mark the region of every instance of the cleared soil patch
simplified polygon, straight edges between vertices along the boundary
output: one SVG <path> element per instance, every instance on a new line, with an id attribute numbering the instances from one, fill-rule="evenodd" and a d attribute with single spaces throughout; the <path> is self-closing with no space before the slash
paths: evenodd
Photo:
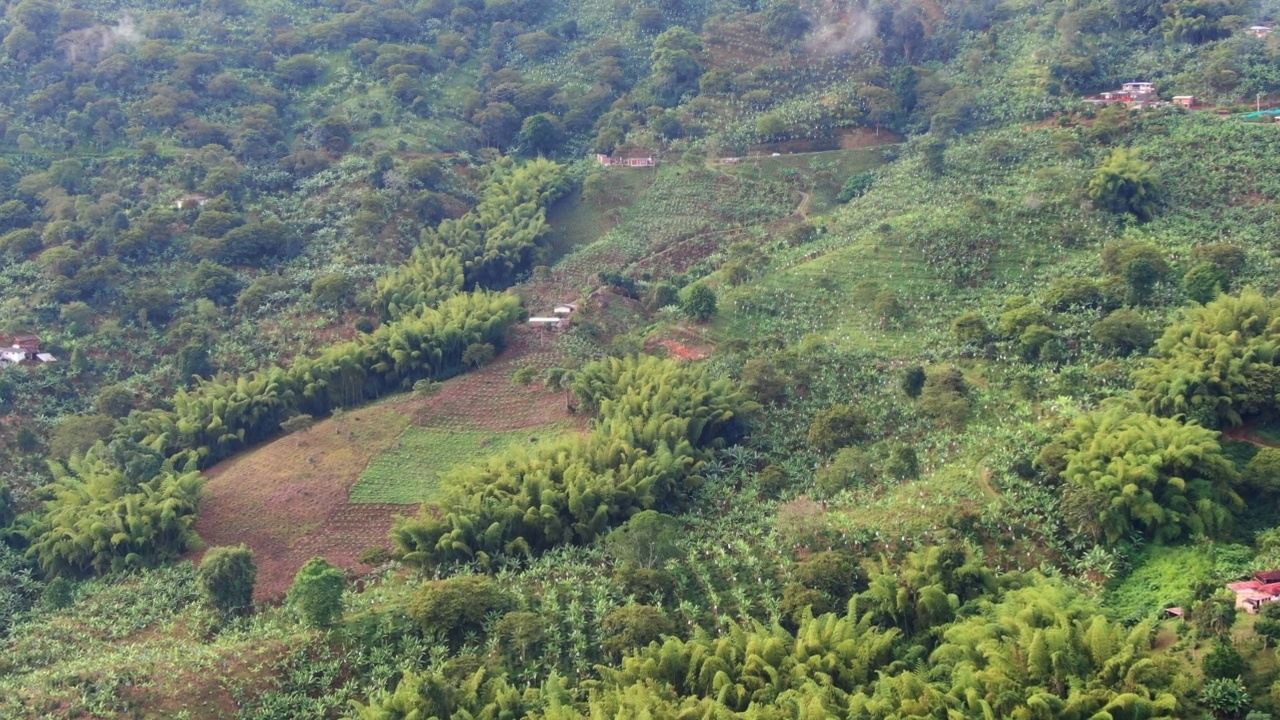
<path id="1" fill-rule="evenodd" d="M 255 597 L 260 601 L 279 600 L 288 589 L 298 569 L 313 556 L 320 556 L 354 574 L 367 570 L 357 562 L 362 551 L 372 546 L 386 546 L 394 516 L 414 513 L 417 500 L 402 494 L 389 501 L 385 497 L 369 496 L 370 502 L 352 502 L 352 490 L 371 462 L 394 448 L 411 424 L 435 429 L 442 447 L 449 447 L 448 434 L 473 432 L 485 437 L 518 430 L 512 437 L 547 436 L 546 426 L 582 427 L 586 420 L 569 414 L 566 393 L 546 391 L 539 382 L 524 387 L 512 385 L 511 374 L 521 366 L 551 367 L 558 359 L 553 337 L 542 342 L 521 327 L 505 352 L 494 364 L 443 383 L 438 394 L 422 398 L 406 394 L 357 410 L 349 411 L 225 461 L 209 471 L 196 531 L 208 546 L 246 544 L 254 550 L 259 573 Z"/>
<path id="2" fill-rule="evenodd" d="M 262 601 L 278 599 L 288 588 L 297 569 L 310 558 L 318 554 L 347 569 L 356 569 L 356 558 L 365 547 L 385 541 L 394 513 L 405 509 L 397 506 L 348 506 L 349 489 L 372 458 L 394 445 L 401 432 L 411 423 L 409 415 L 393 405 L 379 405 L 344 414 L 245 453 L 210 470 L 196 530 L 208 546 L 246 544 L 254 550 L 259 573 L 255 597 Z"/>

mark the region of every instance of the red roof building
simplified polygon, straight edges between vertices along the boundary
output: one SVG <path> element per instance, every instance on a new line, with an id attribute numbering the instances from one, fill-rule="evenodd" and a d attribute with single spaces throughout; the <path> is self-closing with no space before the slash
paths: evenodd
<path id="1" fill-rule="evenodd" d="M 40 340 L 39 336 L 32 334 L 20 334 L 13 336 L 11 343 L 12 347 L 21 349 L 33 354 L 40 352 Z"/>
<path id="2" fill-rule="evenodd" d="M 1280 598 L 1280 569 L 1255 573 L 1253 579 L 1229 584 L 1226 586 L 1236 594 L 1235 607 L 1251 614 L 1257 613 L 1259 608 L 1263 603 L 1272 602 Z"/>

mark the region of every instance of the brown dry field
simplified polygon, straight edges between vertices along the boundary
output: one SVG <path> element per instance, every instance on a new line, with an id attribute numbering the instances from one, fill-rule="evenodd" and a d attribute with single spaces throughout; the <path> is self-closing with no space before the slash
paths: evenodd
<path id="1" fill-rule="evenodd" d="M 254 552 L 259 574 L 254 597 L 261 602 L 280 601 L 300 566 L 312 557 L 320 556 L 356 575 L 368 570 L 357 561 L 362 551 L 373 546 L 389 547 L 388 533 L 396 516 L 416 513 L 415 505 L 349 504 L 350 490 L 373 457 L 392 448 L 401 434 L 409 425 L 477 428 L 505 431 L 569 421 L 565 392 L 546 392 L 539 383 L 524 387 L 513 386 L 510 375 L 525 363 L 544 368 L 555 364 L 554 338 L 540 340 L 521 329 L 505 352 L 492 365 L 444 382 L 439 393 L 425 398 L 404 394 L 315 423 L 311 429 L 290 434 L 245 452 L 209 469 L 196 530 L 207 547 L 246 543 Z"/>

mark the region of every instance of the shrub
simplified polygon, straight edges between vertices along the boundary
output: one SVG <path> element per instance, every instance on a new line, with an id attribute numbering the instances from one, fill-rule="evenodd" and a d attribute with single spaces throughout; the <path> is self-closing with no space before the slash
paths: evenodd
<path id="1" fill-rule="evenodd" d="M 202 595 L 208 604 L 225 617 L 249 615 L 253 610 L 253 594 L 256 577 L 256 567 L 253 561 L 253 552 L 244 544 L 234 547 L 213 547 L 206 553 L 198 568 L 197 577 Z"/>
<path id="2" fill-rule="evenodd" d="M 1189 298 L 1198 303 L 1206 304 L 1215 299 L 1226 290 L 1229 283 L 1229 278 L 1226 270 L 1215 264 L 1208 262 L 1201 262 L 1190 269 L 1184 276 L 1182 282 L 1183 288 Z"/>
<path id="3" fill-rule="evenodd" d="M 1218 640 L 1212 650 L 1204 655 L 1201 662 L 1201 668 L 1206 678 L 1233 678 L 1238 677 L 1245 673 L 1248 668 L 1242 656 L 1232 643 L 1226 640 Z"/>
<path id="4" fill-rule="evenodd" d="M 522 386 L 527 386 L 536 380 L 538 373 L 538 369 L 533 366 L 523 366 L 515 371 L 512 377 L 512 381 L 515 385 Z"/>
<path id="5" fill-rule="evenodd" d="M 926 381 L 926 374 L 924 368 L 917 365 L 908 368 L 903 374 L 900 385 L 904 393 L 909 397 L 914 399 L 919 397 Z"/>
<path id="6" fill-rule="evenodd" d="M 409 606 L 409 614 L 426 632 L 437 632 L 459 645 L 467 633 L 481 629 L 488 613 L 500 611 L 506 607 L 508 600 L 500 585 L 490 576 L 459 576 L 443 580 L 429 582 L 423 585 L 414 596 Z"/>
<path id="7" fill-rule="evenodd" d="M 602 625 L 607 638 L 603 647 L 604 651 L 615 658 L 632 649 L 646 646 L 666 636 L 673 635 L 676 631 L 676 624 L 664 614 L 661 608 L 647 605 L 633 605 L 615 610 L 604 618 Z"/>
<path id="8" fill-rule="evenodd" d="M 963 422 L 969 413 L 970 405 L 967 396 L 968 389 L 961 372 L 953 366 L 935 366 L 926 371 L 926 380 L 919 400 L 921 409 L 926 413 L 945 422 L 954 424 Z"/>
<path id="9" fill-rule="evenodd" d="M 393 560 L 393 556 L 387 548 L 380 546 L 371 546 L 362 551 L 358 558 L 360 564 L 376 567 L 387 563 Z"/>
<path id="10" fill-rule="evenodd" d="M 985 319 L 979 313 L 971 311 L 958 316 L 952 323 L 952 332 L 959 344 L 969 346 L 980 346 L 986 343 L 991 337 L 991 332 Z"/>
<path id="11" fill-rule="evenodd" d="M 799 626 L 807 612 L 815 616 L 831 612 L 835 609 L 829 599 L 824 593 L 800 583 L 791 583 L 785 587 L 779 608 L 781 616 L 789 621 L 791 627 Z"/>
<path id="12" fill-rule="evenodd" d="M 1262 448 L 1250 459 L 1243 473 L 1243 478 L 1246 483 L 1259 491 L 1270 492 L 1280 491 L 1280 449 L 1272 448 Z"/>
<path id="13" fill-rule="evenodd" d="M 849 177 L 843 185 L 838 195 L 838 200 L 843 203 L 847 203 L 854 199 L 858 198 L 865 194 L 872 186 L 876 179 L 875 174 L 869 172 L 854 175 Z"/>
<path id="14" fill-rule="evenodd" d="M 757 481 L 761 494 L 766 497 L 777 497 L 790 485 L 791 479 L 786 470 L 778 465 L 771 464 L 764 467 L 757 475 Z"/>
<path id="15" fill-rule="evenodd" d="M 1244 269 L 1246 262 L 1246 255 L 1244 249 L 1240 246 L 1228 244 L 1208 244 L 1194 247 L 1192 251 L 1192 258 L 1197 262 L 1206 262 L 1215 265 L 1226 272 L 1228 276 L 1238 274 Z"/>
<path id="16" fill-rule="evenodd" d="M 350 302 L 355 290 L 355 282 L 349 277 L 340 273 L 332 273 L 318 278 L 311 283 L 310 294 L 311 298 L 322 306 L 340 310 L 345 308 Z"/>
<path id="17" fill-rule="evenodd" d="M 308 561 L 297 573 L 293 585 L 287 595 L 287 603 L 307 625 L 320 629 L 329 628 L 340 619 L 343 613 L 343 605 L 342 596 L 345 584 L 344 572 L 319 556 Z"/>
<path id="18" fill-rule="evenodd" d="M 682 524 L 676 518 L 649 509 L 637 514 L 620 527 L 612 531 L 605 539 L 605 549 L 617 562 L 646 570 L 661 569 L 668 560 L 674 559 L 682 555 L 678 543 Z"/>
<path id="19" fill-rule="evenodd" d="M 1060 278 L 1051 284 L 1046 294 L 1046 304 L 1052 311 L 1064 311 L 1074 308 L 1090 308 L 1102 306 L 1102 292 L 1095 281 L 1084 278 Z"/>
<path id="20" fill-rule="evenodd" d="M 868 481 L 874 478 L 874 468 L 869 454 L 862 449 L 845 447 L 839 450 L 831 463 L 817 470 L 815 480 L 817 487 L 828 496 L 834 495 L 841 491 L 850 488 L 857 480 Z"/>
<path id="21" fill-rule="evenodd" d="M 688 317 L 699 322 L 706 322 L 715 316 L 717 309 L 717 295 L 713 290 L 702 284 L 695 284 L 685 291 L 681 300 L 681 309 Z"/>
<path id="22" fill-rule="evenodd" d="M 466 347 L 461 358 L 463 363 L 477 368 L 493 361 L 496 356 L 496 349 L 494 345 L 490 343 L 472 343 Z"/>
<path id="23" fill-rule="evenodd" d="M 810 447 L 822 453 L 829 453 L 841 447 L 845 447 L 865 438 L 867 429 L 867 418 L 852 406 L 841 404 L 820 411 L 816 414 L 808 429 L 806 439 Z"/>
<path id="24" fill-rule="evenodd" d="M 1149 348 L 1153 340 L 1152 333 L 1148 325 L 1141 315 L 1135 311 L 1125 309 L 1115 311 L 1096 323 L 1091 328 L 1091 337 L 1101 345 L 1121 355 L 1127 355 L 1134 352 L 1142 352 Z"/>

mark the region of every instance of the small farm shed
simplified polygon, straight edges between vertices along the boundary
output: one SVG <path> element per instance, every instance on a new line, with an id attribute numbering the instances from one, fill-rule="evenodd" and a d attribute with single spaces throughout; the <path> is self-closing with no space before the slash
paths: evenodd
<path id="1" fill-rule="evenodd" d="M 1188 109 L 1193 107 L 1195 103 L 1195 97 L 1190 95 L 1179 95 L 1173 97 L 1172 101 L 1174 105 L 1177 105 Z"/>
<path id="2" fill-rule="evenodd" d="M 552 313 L 559 316 L 569 315 L 577 311 L 577 306 L 572 303 L 563 303 L 555 306 Z"/>
<path id="3" fill-rule="evenodd" d="M 528 323 L 532 326 L 537 327 L 550 327 L 555 328 L 560 326 L 563 320 L 561 317 L 532 317 L 528 319 Z"/>
<path id="4" fill-rule="evenodd" d="M 203 206 L 210 199 L 202 195 L 189 195 L 180 198 L 175 201 L 175 208 L 180 211 L 196 209 Z"/>

